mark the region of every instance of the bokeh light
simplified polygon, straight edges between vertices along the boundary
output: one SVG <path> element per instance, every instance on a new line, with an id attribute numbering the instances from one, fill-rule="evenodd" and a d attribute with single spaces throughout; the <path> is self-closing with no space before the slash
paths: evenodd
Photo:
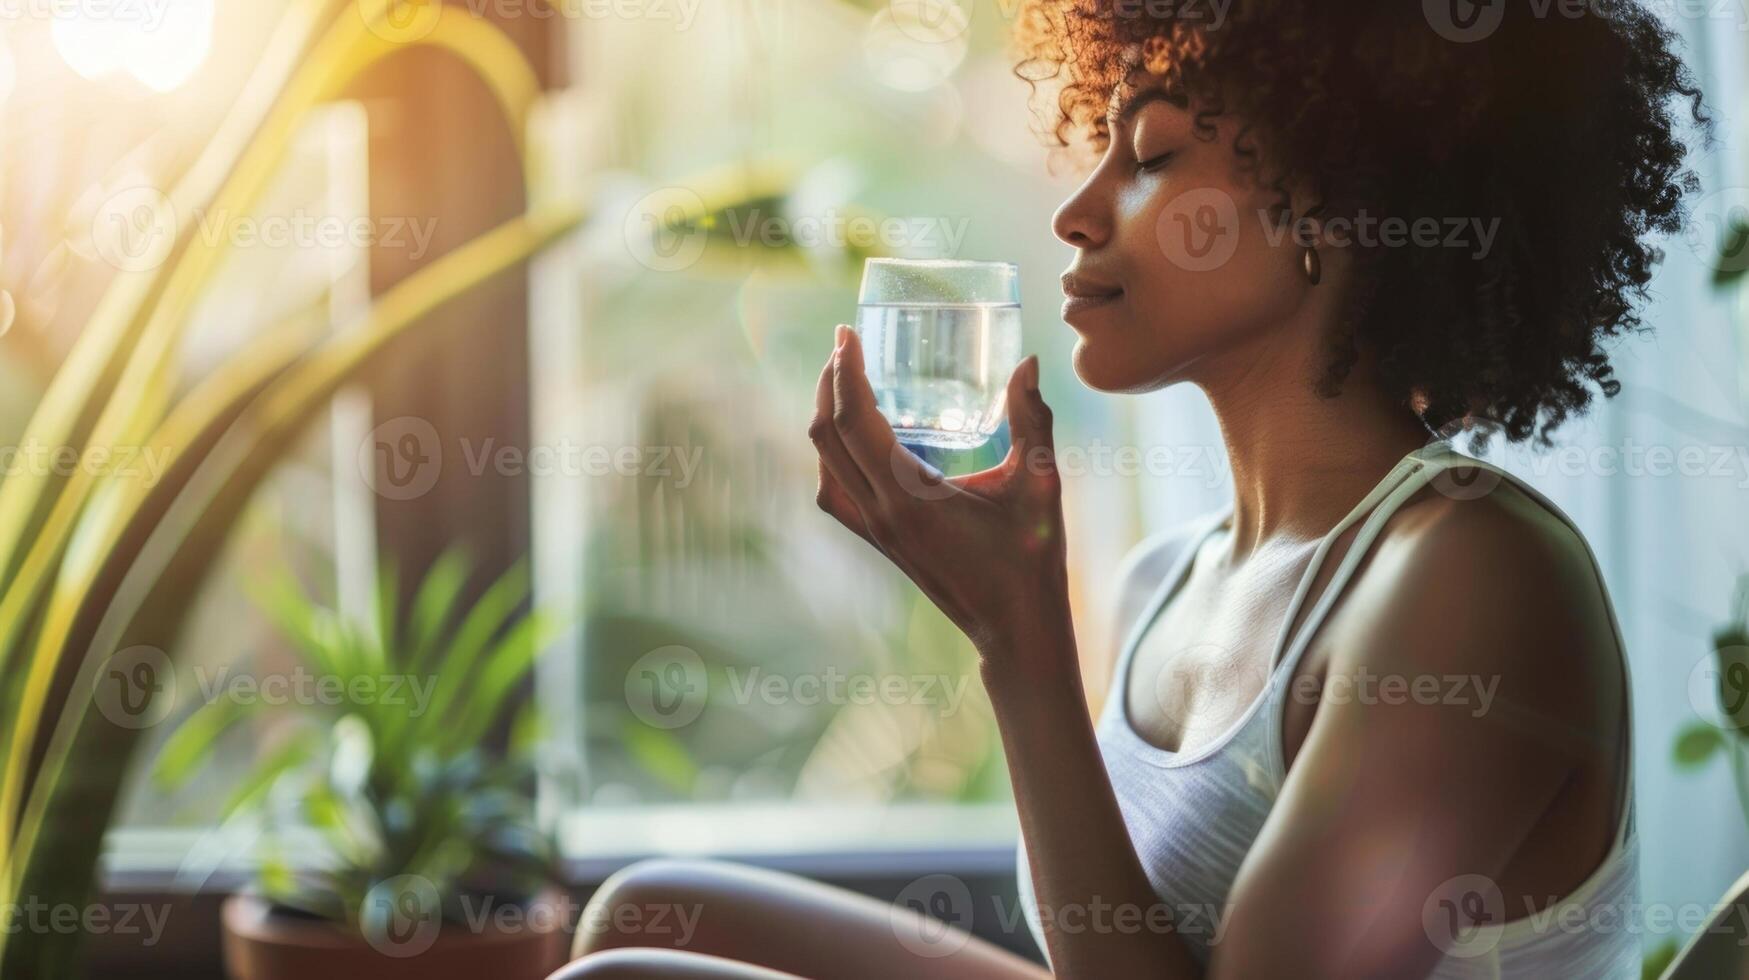
<path id="1" fill-rule="evenodd" d="M 874 16 L 864 40 L 865 56 L 872 72 L 879 81 L 897 90 L 921 92 L 942 84 L 964 60 L 968 52 L 970 19 L 965 10 L 951 0 L 893 0 Z"/>
<path id="2" fill-rule="evenodd" d="M 11 95 L 16 85 L 17 71 L 16 61 L 9 47 L 3 38 L 0 38 L 0 103 L 4 103 Z"/>
<path id="3" fill-rule="evenodd" d="M 156 92 L 169 92 L 188 80 L 205 61 L 211 47 L 213 28 L 213 0 L 162 0 L 156 4 L 73 9 L 55 18 L 51 31 L 55 49 L 70 68 L 86 79 L 98 80 L 124 73 Z"/>

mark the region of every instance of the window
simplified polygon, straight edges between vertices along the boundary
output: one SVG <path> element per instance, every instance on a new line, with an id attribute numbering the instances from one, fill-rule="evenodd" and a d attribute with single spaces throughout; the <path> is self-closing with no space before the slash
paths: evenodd
<path id="1" fill-rule="evenodd" d="M 1113 639 L 1106 614 L 1118 560 L 1142 536 L 1218 506 L 1229 483 L 1218 431 L 1196 391 L 1108 399 L 1074 383 L 1056 279 L 1071 253 L 1049 235 L 1049 216 L 1070 185 L 1050 176 L 1004 50 L 1007 6 L 768 0 L 722 5 L 655 1 L 513 30 L 550 41 L 552 90 L 530 122 L 533 197 L 587 200 L 592 220 L 533 266 L 491 325 L 505 346 L 526 345 L 526 384 L 428 385 L 449 415 L 527 412 L 526 437 L 491 445 L 444 431 L 448 456 L 488 499 L 520 486 L 529 525 L 473 529 L 532 563 L 538 602 L 574 612 L 574 624 L 543 661 L 533 692 L 545 710 L 550 758 L 540 801 L 573 858 L 615 858 L 658 851 L 752 854 L 1007 847 L 1016 832 L 1001 750 L 967 642 L 885 561 L 814 508 L 814 456 L 804 434 L 832 325 L 851 320 L 862 259 L 887 253 L 1012 260 L 1021 266 L 1027 350 L 1041 352 L 1066 484 L 1073 599 L 1088 690 L 1102 700 Z M 1745 555 L 1741 337 L 1718 327 L 1734 315 L 1692 252 L 1672 246 L 1649 319 L 1663 340 L 1620 348 L 1624 395 L 1566 434 L 1584 455 L 1502 458 L 1570 511 L 1597 549 L 1634 658 L 1640 795 L 1649 902 L 1712 901 L 1727 882 L 1677 841 L 1741 838 L 1725 779 L 1705 786 L 1709 808 L 1667 763 L 1669 744 L 1695 711 L 1682 684 L 1704 656 Z M 377 549 L 429 555 L 454 528 L 375 519 L 392 508 L 365 487 L 356 453 L 390 411 L 350 395 L 262 491 L 185 635 L 185 664 L 209 682 L 245 653 L 271 672 L 278 642 L 238 589 L 246 571 L 288 561 L 355 600 Z M 244 248 L 205 308 L 186 357 L 194 375 L 240 330 L 334 287 L 337 319 L 377 270 L 331 250 Z M 113 848 L 112 870 L 178 867 L 215 821 L 222 794 L 275 739 L 271 719 L 230 739 L 188 793 L 165 799 L 143 777 L 167 724 L 146 743 Z M 397 188 L 360 184 L 359 109 L 340 105 L 306 131 L 265 212 L 380 213 Z M 441 111 L 424 116 L 373 89 L 368 124 L 486 127 L 448 90 L 425 94 Z M 20 187 L 73 152 L 57 144 L 55 154 L 9 149 L 7 259 L 20 253 Z M 473 206 L 491 190 L 451 172 L 439 233 L 481 226 Z M 217 57 L 213 73 L 235 83 L 262 49 L 259 30 Z M 51 364 L 78 310 L 7 341 L 46 343 Z M 206 138 L 216 114 L 208 104 L 178 134 L 188 144 Z M 1741 75 L 1741 54 L 1715 43 L 1718 78 Z M 1713 185 L 1729 185 L 1727 158 L 1696 161 Z M 1000 457 L 1002 437 L 973 457 L 945 462 L 970 468 Z M 13 432 L 29 408 L 0 391 Z M 15 91 L 5 118 L 33 119 Z M 102 187 L 95 165 L 66 170 Z M 1680 472 L 1697 449 L 1707 475 Z M 1737 85 L 1708 85 L 1721 107 Z M 127 153 L 106 144 L 105 167 Z"/>

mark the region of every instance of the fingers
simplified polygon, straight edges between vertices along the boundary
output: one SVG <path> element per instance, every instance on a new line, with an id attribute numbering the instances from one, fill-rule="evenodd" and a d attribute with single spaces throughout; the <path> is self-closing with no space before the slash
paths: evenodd
<path id="1" fill-rule="evenodd" d="M 847 492 L 822 460 L 819 465 L 819 482 L 815 501 L 821 509 L 835 518 L 844 526 L 872 545 L 875 544 L 860 510 Z"/>
<path id="2" fill-rule="evenodd" d="M 1017 465 L 1024 476 L 1033 479 L 1043 478 L 1054 479 L 1056 474 L 1053 414 L 1039 392 L 1039 360 L 1035 355 L 1029 357 L 1018 366 L 1009 380 L 1006 399 L 1012 443 L 1009 461 Z"/>
<path id="3" fill-rule="evenodd" d="M 835 408 L 833 419 L 839 438 L 877 496 L 890 489 L 898 444 L 889 424 L 879 411 L 867 377 L 859 337 L 846 327 L 839 326 L 841 341 L 832 361 Z"/>
<path id="4" fill-rule="evenodd" d="M 823 476 L 831 476 L 838 492 L 857 510 L 865 510 L 873 505 L 874 497 L 871 487 L 847 452 L 834 422 L 835 402 L 833 390 L 836 356 L 836 350 L 823 370 L 817 384 L 815 413 L 809 428 L 809 435 L 818 452 Z M 854 531 L 863 525 L 859 518 L 852 526 Z"/>
<path id="5" fill-rule="evenodd" d="M 848 327 L 840 327 L 844 339 L 836 360 L 834 386 L 839 436 L 869 484 L 876 499 L 892 510 L 914 500 L 940 500 L 956 495 L 960 490 L 939 472 L 898 441 L 887 419 L 881 414 L 867 376 L 860 340 Z"/>

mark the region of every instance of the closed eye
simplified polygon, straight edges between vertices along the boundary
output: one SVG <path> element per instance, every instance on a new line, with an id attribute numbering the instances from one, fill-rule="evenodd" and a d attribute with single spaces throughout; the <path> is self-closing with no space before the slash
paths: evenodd
<path id="1" fill-rule="evenodd" d="M 1174 153 L 1168 152 L 1148 159 L 1139 161 L 1137 165 L 1139 171 L 1152 172 L 1161 169 L 1172 160 Z"/>

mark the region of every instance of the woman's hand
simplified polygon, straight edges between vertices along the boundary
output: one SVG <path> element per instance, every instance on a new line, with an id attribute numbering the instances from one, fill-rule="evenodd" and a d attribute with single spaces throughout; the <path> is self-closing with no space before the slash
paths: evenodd
<path id="1" fill-rule="evenodd" d="M 891 559 L 973 642 L 987 662 L 1017 647 L 1015 640 L 1045 630 L 1067 637 L 1069 625 L 1060 481 L 1055 464 L 1051 412 L 1038 392 L 1038 361 L 1031 356 L 1016 369 L 1008 384 L 1006 400 L 1013 445 L 1001 465 L 950 480 L 901 445 L 879 410 L 866 376 L 859 337 L 849 328 L 840 324 L 835 348 L 819 380 L 815 415 L 808 432 L 820 456 L 818 505 Z"/>

